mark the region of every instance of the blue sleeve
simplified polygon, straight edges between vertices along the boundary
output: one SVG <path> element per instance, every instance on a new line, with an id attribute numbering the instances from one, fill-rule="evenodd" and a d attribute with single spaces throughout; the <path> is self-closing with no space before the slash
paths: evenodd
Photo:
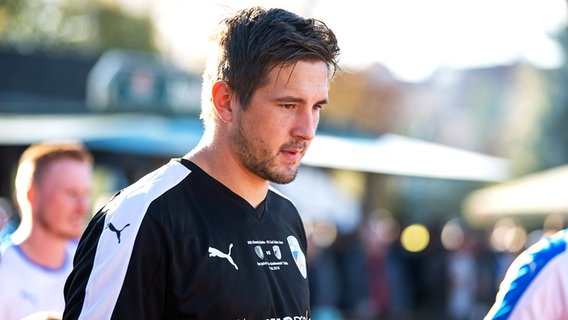
<path id="1" fill-rule="evenodd" d="M 501 284 L 494 304 L 484 320 L 495 319 L 508 319 L 523 294 L 537 276 L 550 261 L 566 250 L 566 236 L 567 230 L 563 230 L 548 238 L 544 238 L 518 256 L 509 268 L 505 277 Z"/>

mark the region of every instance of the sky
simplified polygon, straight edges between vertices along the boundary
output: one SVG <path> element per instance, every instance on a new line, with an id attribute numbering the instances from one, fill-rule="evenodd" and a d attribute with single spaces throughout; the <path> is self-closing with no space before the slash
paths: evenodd
<path id="1" fill-rule="evenodd" d="M 235 10 L 253 5 L 284 8 L 305 16 L 315 17 L 324 21 L 337 35 L 341 50 L 341 64 L 343 68 L 360 69 L 375 63 L 383 63 L 400 81 L 417 82 L 427 79 L 437 68 L 473 68 L 507 64 L 517 61 L 527 61 L 541 68 L 556 68 L 565 61 L 557 43 L 553 39 L 554 34 L 565 26 L 567 13 L 565 0 L 361 0 L 274 0 L 270 1 L 230 0 L 191 1 L 187 0 L 145 0 L 145 7 L 156 21 L 159 35 L 158 43 L 164 51 L 189 68 L 201 69 L 206 56 L 209 37 L 221 19 Z M 133 2 L 125 0 L 125 5 Z"/>

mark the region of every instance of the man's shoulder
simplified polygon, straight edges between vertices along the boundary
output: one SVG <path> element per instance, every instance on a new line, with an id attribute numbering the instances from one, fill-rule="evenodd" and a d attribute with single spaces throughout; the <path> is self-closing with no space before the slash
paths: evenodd
<path id="1" fill-rule="evenodd" d="M 269 187 L 269 195 L 272 195 L 273 199 L 273 200 L 278 201 L 283 203 L 287 203 L 291 204 L 295 206 L 294 202 L 290 197 L 280 190 L 271 185 Z"/>
<path id="2" fill-rule="evenodd" d="M 0 273 L 3 273 L 11 269 L 16 269 L 20 268 L 22 263 L 25 262 L 20 253 L 18 246 L 11 242 L 7 240 L 2 248 L 0 248 Z"/>
<path id="3" fill-rule="evenodd" d="M 509 317 L 512 312 L 518 312 L 515 310 L 525 310 L 534 306 L 534 302 L 538 301 L 543 302 L 533 297 L 543 296 L 542 293 L 550 291 L 552 282 L 554 284 L 555 292 L 565 290 L 565 284 L 558 283 L 559 279 L 558 275 L 566 273 L 564 272 L 568 258 L 567 243 L 568 229 L 557 232 L 551 236 L 542 238 L 519 255 L 510 266 L 501 285 L 494 305 L 485 319 L 500 319 Z M 549 298 L 549 302 L 553 300 Z"/>
<path id="4" fill-rule="evenodd" d="M 551 236 L 542 238 L 519 255 L 512 264 L 509 273 L 514 272 L 514 276 L 517 282 L 529 283 L 553 261 L 566 255 L 568 229 L 557 232 Z"/>
<path id="5" fill-rule="evenodd" d="M 172 160 L 167 164 L 147 174 L 142 178 L 116 193 L 102 209 L 104 212 L 112 212 L 121 208 L 135 208 L 140 209 L 147 206 L 153 201 L 161 196 L 169 190 L 173 188 L 186 178 L 190 172 L 187 168 L 177 161 Z M 126 210 L 130 212 L 131 210 Z"/>
<path id="6" fill-rule="evenodd" d="M 532 265 L 533 272 L 537 272 L 544 267 L 551 261 L 562 256 L 562 255 L 567 253 L 568 229 L 564 229 L 550 236 L 543 238 L 526 250 L 522 255 L 524 259 L 520 259 L 522 263 Z"/>

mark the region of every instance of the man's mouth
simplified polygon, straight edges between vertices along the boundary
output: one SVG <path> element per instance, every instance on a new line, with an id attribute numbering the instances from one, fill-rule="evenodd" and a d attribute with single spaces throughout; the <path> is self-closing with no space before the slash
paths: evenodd
<path id="1" fill-rule="evenodd" d="M 293 161 L 300 161 L 303 156 L 307 148 L 307 143 L 304 141 L 301 142 L 291 143 L 282 147 L 280 151 L 288 160 Z"/>

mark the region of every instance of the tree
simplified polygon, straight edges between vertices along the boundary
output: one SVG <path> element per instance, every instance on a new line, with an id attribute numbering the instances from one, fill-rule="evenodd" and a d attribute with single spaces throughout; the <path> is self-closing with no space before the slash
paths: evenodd
<path id="1" fill-rule="evenodd" d="M 123 11 L 119 7 L 97 1 L 77 0 L 44 1 L 30 0 L 0 0 L 0 44 L 13 46 L 23 51 L 31 51 L 38 49 L 53 51 L 92 52 L 101 52 L 111 48 L 120 48 L 150 51 L 156 51 L 153 41 L 153 27 L 150 18 L 134 16 Z"/>

